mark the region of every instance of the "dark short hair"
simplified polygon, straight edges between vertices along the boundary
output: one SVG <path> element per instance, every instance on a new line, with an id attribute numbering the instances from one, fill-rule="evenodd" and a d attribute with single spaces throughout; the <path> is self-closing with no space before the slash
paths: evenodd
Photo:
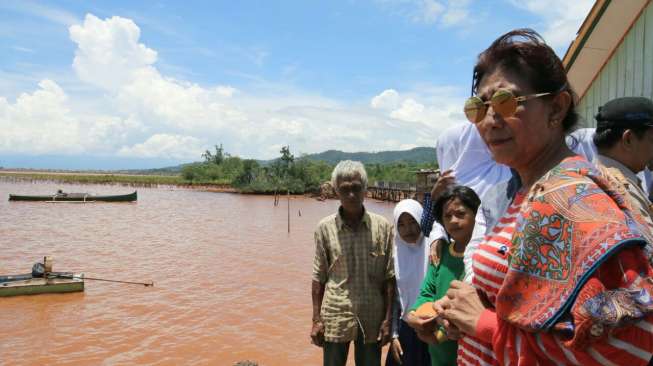
<path id="1" fill-rule="evenodd" d="M 456 198 L 460 199 L 463 205 L 472 210 L 475 215 L 481 202 L 477 194 L 470 187 L 459 185 L 448 188 L 435 202 L 434 207 L 434 215 L 437 222 L 443 224 L 442 217 L 445 205 Z"/>
<path id="2" fill-rule="evenodd" d="M 576 104 L 576 97 L 568 82 L 567 75 L 561 60 L 555 53 L 553 49 L 547 45 L 539 34 L 531 29 L 525 28 L 523 29 L 516 29 L 504 34 L 498 38 L 484 51 L 479 56 L 473 72 L 472 95 L 477 94 L 480 83 L 484 76 L 500 68 L 504 70 L 515 72 L 525 76 L 533 90 L 538 93 L 549 92 L 555 93 L 566 91 L 572 96 L 571 106 L 562 122 L 563 129 L 565 133 L 571 132 L 578 122 L 579 117 L 575 110 Z"/>
<path id="3" fill-rule="evenodd" d="M 597 129 L 594 134 L 592 139 L 594 144 L 599 151 L 611 148 L 622 138 L 623 134 L 626 130 L 631 130 L 639 139 L 643 138 L 646 131 L 653 127 L 647 126 L 639 126 L 637 127 L 626 128 L 622 127 L 617 127 L 607 128 L 599 130 Z"/>

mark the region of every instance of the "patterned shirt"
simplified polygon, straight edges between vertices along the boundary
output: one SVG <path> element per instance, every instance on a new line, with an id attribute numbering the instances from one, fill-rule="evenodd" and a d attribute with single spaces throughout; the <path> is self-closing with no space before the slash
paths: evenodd
<path id="1" fill-rule="evenodd" d="M 379 215 L 365 211 L 362 220 L 355 230 L 347 226 L 342 217 L 342 207 L 337 214 L 333 214 L 321 220 L 315 232 L 315 241 L 316 247 L 313 265 L 313 280 L 325 285 L 325 290 L 320 314 L 325 327 L 325 341 L 330 342 L 346 342 L 355 340 L 359 328 L 363 329 L 365 343 L 372 343 L 376 342 L 380 326 L 385 317 L 384 282 L 395 277 L 393 258 L 392 241 L 393 237 L 392 226 L 386 219 Z"/>
<path id="2" fill-rule="evenodd" d="M 625 289 L 640 282 L 649 281 L 651 271 L 636 247 L 623 248 L 600 264 L 599 269 L 591 274 L 568 312 L 575 322 L 574 338 L 562 337 L 563 331 L 545 331 L 533 332 L 522 329 L 510 323 L 496 311 L 496 305 L 501 299 L 501 290 L 505 290 L 508 273 L 518 259 L 514 248 L 519 220 L 525 220 L 525 213 L 536 199 L 527 199 L 527 192 L 521 190 L 514 198 L 512 203 L 479 247 L 473 258 L 474 284 L 493 306 L 482 313 L 476 325 L 476 337 L 466 336 L 459 341 L 458 358 L 459 365 L 585 365 L 647 365 L 653 354 L 653 314 L 646 315 L 640 314 L 632 316 L 630 323 L 623 324 L 608 331 L 608 322 L 598 318 L 581 318 L 575 308 L 592 293 L 587 289 L 598 288 L 598 299 L 602 298 L 600 293 L 609 293 L 617 289 Z M 601 303 L 595 300 L 596 308 L 610 312 L 613 316 L 609 319 L 617 319 L 624 314 L 624 305 L 611 302 Z M 591 198 L 585 198 L 590 204 L 616 206 L 608 195 L 595 189 Z M 533 227 L 532 232 L 552 232 L 550 225 L 547 229 Z M 548 247 L 538 242 L 532 246 L 538 250 Z M 576 233 L 583 233 L 586 229 L 577 225 L 574 229 Z M 564 160 L 568 163 L 581 159 L 577 157 Z M 560 202 L 567 203 L 573 200 L 561 198 Z M 588 179 L 588 186 L 598 187 Z M 570 217 L 578 212 L 565 212 Z M 587 343 L 580 343 L 581 339 L 587 339 Z M 577 200 L 573 205 L 582 205 Z M 576 244 L 575 249 L 581 250 L 580 246 Z M 582 183 L 574 182 L 580 188 Z M 533 291 L 537 289 L 537 285 L 533 285 Z M 597 215 L 597 220 L 603 216 Z"/>

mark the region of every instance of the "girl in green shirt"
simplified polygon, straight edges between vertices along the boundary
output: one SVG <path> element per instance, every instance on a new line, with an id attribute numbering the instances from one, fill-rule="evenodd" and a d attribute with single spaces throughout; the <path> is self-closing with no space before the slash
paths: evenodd
<path id="1" fill-rule="evenodd" d="M 439 240 L 435 242 L 436 248 L 434 257 L 421 287 L 419 296 L 413 305 L 407 319 L 407 323 L 416 330 L 419 338 L 428 343 L 432 366 L 441 365 L 456 365 L 457 341 L 449 340 L 436 323 L 436 317 L 431 316 L 426 318 L 418 316 L 415 312 L 422 304 L 434 302 L 445 295 L 452 281 L 463 277 L 464 273 L 463 255 L 466 245 L 470 241 L 475 222 L 475 216 L 481 201 L 473 190 L 464 186 L 455 186 L 448 189 L 436 199 L 434 207 L 435 219 L 443 225 L 450 240 Z M 454 338 L 457 336 L 450 333 L 449 337 Z M 437 331 L 441 334 L 436 337 Z"/>

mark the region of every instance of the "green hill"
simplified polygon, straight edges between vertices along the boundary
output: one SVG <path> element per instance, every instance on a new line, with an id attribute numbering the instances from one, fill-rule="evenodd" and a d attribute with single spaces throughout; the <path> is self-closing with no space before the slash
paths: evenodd
<path id="1" fill-rule="evenodd" d="M 323 161 L 331 164 L 335 164 L 342 160 L 351 160 L 360 161 L 365 164 L 386 164 L 402 162 L 419 164 L 424 163 L 432 163 L 436 161 L 436 153 L 435 148 L 427 147 L 419 147 L 408 150 L 400 151 L 364 152 L 345 152 L 337 150 L 329 150 L 321 153 L 304 155 L 300 158 L 315 161 Z"/>
<path id="2" fill-rule="evenodd" d="M 345 152 L 337 150 L 330 150 L 319 153 L 302 155 L 299 159 L 304 159 L 312 161 L 323 161 L 333 166 L 342 160 L 351 160 L 360 161 L 365 164 L 381 164 L 381 165 L 398 163 L 419 164 L 431 164 L 436 162 L 436 153 L 435 148 L 427 147 L 418 147 L 409 150 L 397 151 L 363 152 Z M 187 163 L 176 166 L 154 169 L 123 170 L 114 172 L 132 174 L 161 175 L 179 174 Z M 274 159 L 270 160 L 258 160 L 261 165 L 266 166 L 274 162 L 279 159 Z"/>

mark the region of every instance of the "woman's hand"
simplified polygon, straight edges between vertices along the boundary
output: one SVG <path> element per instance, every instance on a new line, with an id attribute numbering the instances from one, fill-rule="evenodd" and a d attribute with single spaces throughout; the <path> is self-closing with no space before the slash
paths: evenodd
<path id="1" fill-rule="evenodd" d="M 485 308 L 475 288 L 468 284 L 460 281 L 452 281 L 445 297 L 448 301 L 443 301 L 439 306 L 444 312 L 444 317 L 465 334 L 476 336 L 476 326 L 479 319 Z"/>
<path id="2" fill-rule="evenodd" d="M 439 326 L 443 328 L 446 338 L 450 340 L 457 340 L 461 338 L 462 334 L 459 329 L 446 318 L 445 313 L 445 308 L 450 308 L 450 299 L 445 296 L 433 303 L 433 308 L 436 313 L 441 315 L 437 317 L 437 322 Z"/>
<path id="3" fill-rule="evenodd" d="M 397 363 L 401 365 L 402 363 L 401 358 L 403 355 L 403 350 L 400 342 L 398 338 L 393 338 L 393 339 L 390 345 L 390 351 L 392 355 L 392 356 Z"/>
<path id="4" fill-rule="evenodd" d="M 454 171 L 450 169 L 443 172 L 437 180 L 432 189 L 431 194 L 431 198 L 434 203 L 441 194 L 445 192 L 448 187 L 455 184 L 455 177 L 453 172 Z"/>

